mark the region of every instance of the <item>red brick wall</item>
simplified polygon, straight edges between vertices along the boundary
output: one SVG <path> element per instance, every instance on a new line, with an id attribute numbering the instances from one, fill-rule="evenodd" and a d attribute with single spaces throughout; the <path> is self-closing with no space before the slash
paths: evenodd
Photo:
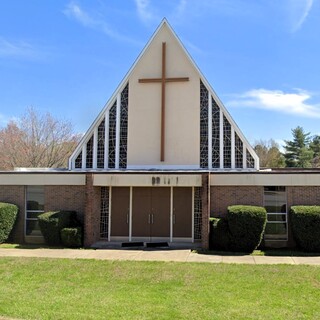
<path id="1" fill-rule="evenodd" d="M 202 194 L 201 196 L 202 204 L 202 229 L 201 236 L 202 248 L 207 249 L 209 249 L 209 228 L 210 206 L 210 175 L 208 174 L 203 174 L 202 177 L 202 186 L 201 190 Z"/>
<path id="2" fill-rule="evenodd" d="M 320 205 L 320 186 L 296 186 L 294 187 L 287 187 L 287 194 L 288 208 L 289 210 L 291 206 L 296 205 Z"/>
<path id="3" fill-rule="evenodd" d="M 45 212 L 49 211 L 66 210 L 76 211 L 80 219 L 83 220 L 84 215 L 85 211 L 85 196 L 86 186 L 44 186 L 45 200 Z"/>
<path id="4" fill-rule="evenodd" d="M 100 239 L 100 211 L 101 191 L 101 187 L 93 187 L 93 176 L 90 172 L 86 176 L 86 201 L 84 221 L 84 246 L 89 247 Z"/>
<path id="5" fill-rule="evenodd" d="M 25 214 L 25 186 L 18 186 L 2 185 L 0 188 L 0 202 L 5 202 L 14 204 L 19 207 L 19 211 L 16 223 L 12 232 L 9 239 L 13 242 L 19 243 L 23 243 L 24 241 Z"/>
<path id="6" fill-rule="evenodd" d="M 211 186 L 211 198 L 210 196 L 211 204 L 211 216 L 219 217 L 220 216 L 225 216 L 227 213 L 227 207 L 231 205 L 250 205 L 263 206 L 263 197 L 264 191 L 263 187 L 257 186 Z"/>

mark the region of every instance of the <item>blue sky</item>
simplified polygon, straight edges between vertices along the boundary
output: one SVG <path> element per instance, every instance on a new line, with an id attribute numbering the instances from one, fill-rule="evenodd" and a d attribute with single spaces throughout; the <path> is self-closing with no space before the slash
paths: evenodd
<path id="1" fill-rule="evenodd" d="M 85 132 L 114 91 L 163 18 L 167 19 L 201 70 L 250 142 L 272 138 L 278 141 L 291 138 L 291 129 L 299 125 L 312 134 L 320 134 L 320 0 L 122 0 L 79 0 L 75 1 L 51 0 L 0 0 L 0 127 L 5 126 L 8 121 L 21 116 L 30 105 L 42 112 L 48 111 L 56 117 L 71 120 L 76 132 Z"/>

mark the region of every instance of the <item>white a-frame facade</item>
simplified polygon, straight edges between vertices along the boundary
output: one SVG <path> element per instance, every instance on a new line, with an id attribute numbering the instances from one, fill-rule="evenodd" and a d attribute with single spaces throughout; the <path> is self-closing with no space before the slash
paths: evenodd
<path id="1" fill-rule="evenodd" d="M 150 169 L 193 170 L 259 170 L 259 159 L 250 145 L 226 109 L 193 61 L 166 20 L 164 19 L 124 79 L 87 132 L 70 158 L 69 165 L 69 170 L 146 170 Z"/>
<path id="2" fill-rule="evenodd" d="M 286 243 L 290 241 L 288 210 L 293 205 L 319 205 L 320 183 L 320 172 L 260 170 L 258 157 L 226 109 L 193 61 L 167 22 L 164 19 L 130 70 L 86 133 L 69 160 L 69 171 L 3 172 L 0 176 L 0 201 L 19 204 L 20 213 L 15 234 L 16 243 L 43 241 L 37 222 L 37 215 L 44 211 L 71 210 L 77 212 L 84 227 L 84 245 L 88 247 L 101 242 L 105 245 L 137 246 L 160 245 L 180 245 L 209 247 L 209 216 L 223 217 L 231 204 L 264 206 L 269 210 L 265 241 Z"/>

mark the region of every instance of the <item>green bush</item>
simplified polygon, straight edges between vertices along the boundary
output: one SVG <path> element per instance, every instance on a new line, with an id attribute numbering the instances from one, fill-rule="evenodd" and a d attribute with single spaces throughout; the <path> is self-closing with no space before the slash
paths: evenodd
<path id="1" fill-rule="evenodd" d="M 267 218 L 267 214 L 265 208 L 261 207 L 253 206 L 236 205 L 234 206 L 229 206 L 227 216 L 230 235 L 230 250 L 236 251 L 251 252 L 258 247 L 262 240 L 266 224 Z"/>
<path id="2" fill-rule="evenodd" d="M 293 236 L 299 247 L 306 251 L 320 252 L 320 206 L 292 206 L 290 212 L 291 224 L 292 228 Z"/>
<path id="3" fill-rule="evenodd" d="M 7 203 L 0 203 L 0 243 L 2 243 L 7 240 L 12 230 L 18 214 L 18 208 L 16 205 Z"/>
<path id="4" fill-rule="evenodd" d="M 64 228 L 70 226 L 73 221 L 76 220 L 76 212 L 72 211 L 57 211 L 53 212 L 47 212 L 42 214 L 38 216 L 39 226 L 43 236 L 47 244 L 52 245 L 57 245 L 55 246 L 61 245 L 60 231 Z"/>
<path id="5" fill-rule="evenodd" d="M 228 207 L 227 218 L 210 218 L 210 248 L 227 251 L 232 251 L 251 252 L 258 247 L 262 239 L 267 219 L 267 215 L 266 210 L 262 207 L 237 205 Z"/>
<path id="6" fill-rule="evenodd" d="M 229 232 L 228 222 L 226 218 L 210 218 L 210 239 L 209 243 L 210 245 L 210 249 L 225 250 L 223 251 L 229 250 L 230 237 Z"/>
<path id="7" fill-rule="evenodd" d="M 80 227 L 76 227 L 78 228 L 63 228 L 60 233 L 62 244 L 67 247 L 81 247 L 82 245 L 82 228 Z"/>

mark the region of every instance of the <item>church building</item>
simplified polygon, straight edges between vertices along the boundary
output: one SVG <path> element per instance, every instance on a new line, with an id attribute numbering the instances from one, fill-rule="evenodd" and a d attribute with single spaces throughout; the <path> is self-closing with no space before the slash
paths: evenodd
<path id="1" fill-rule="evenodd" d="M 87 247 L 100 245 L 132 243 L 150 244 L 160 242 L 170 245 L 199 246 L 208 249 L 210 216 L 224 216 L 229 205 L 239 204 L 265 206 L 268 212 L 268 220 L 264 242 L 272 246 L 287 246 L 292 242 L 288 215 L 291 205 L 320 204 L 320 172 L 308 170 L 260 170 L 258 157 L 167 21 L 164 19 L 126 75 L 88 130 L 70 157 L 68 170 L 31 169 L 0 173 L 0 201 L 14 203 L 19 206 L 20 212 L 13 237 L 18 242 L 42 242 L 43 238 L 38 226 L 37 217 L 42 212 L 57 210 L 76 210 L 84 223 L 84 243 Z"/>

